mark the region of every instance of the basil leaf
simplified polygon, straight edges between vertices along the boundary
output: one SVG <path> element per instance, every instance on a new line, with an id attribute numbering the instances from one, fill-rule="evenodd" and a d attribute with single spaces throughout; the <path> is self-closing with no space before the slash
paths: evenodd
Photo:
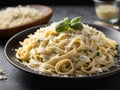
<path id="1" fill-rule="evenodd" d="M 100 52 L 98 52 L 97 51 L 96 56 L 100 56 Z"/>
<path id="2" fill-rule="evenodd" d="M 63 21 L 67 23 L 70 23 L 70 20 L 67 16 L 66 19 L 65 17 Z"/>
<path id="3" fill-rule="evenodd" d="M 56 27 L 56 31 L 59 32 L 67 31 L 69 28 L 69 23 L 64 21 L 60 22 Z"/>
<path id="4" fill-rule="evenodd" d="M 89 52 L 93 52 L 93 50 L 91 49 L 89 49 Z"/>
<path id="5" fill-rule="evenodd" d="M 77 23 L 72 23 L 71 22 L 70 27 L 75 30 L 79 30 L 83 29 L 83 25 L 79 22 L 75 22 Z"/>
<path id="6" fill-rule="evenodd" d="M 74 29 L 75 30 L 81 30 L 83 27 L 82 23 L 80 21 L 81 17 L 79 17 L 73 18 L 71 21 L 68 17 L 66 18 L 65 18 L 57 25 L 55 29 L 56 29 L 57 32 L 62 32 L 66 31 L 70 28 Z"/>
<path id="7" fill-rule="evenodd" d="M 81 18 L 82 17 L 75 17 L 77 18 L 73 18 L 70 23 L 72 24 L 73 23 L 80 22 Z"/>

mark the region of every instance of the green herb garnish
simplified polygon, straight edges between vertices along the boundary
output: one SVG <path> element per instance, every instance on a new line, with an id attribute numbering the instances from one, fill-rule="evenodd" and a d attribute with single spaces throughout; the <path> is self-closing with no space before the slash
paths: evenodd
<path id="1" fill-rule="evenodd" d="M 19 18 L 20 17 L 16 15 L 12 17 L 14 18 L 15 19 Z"/>
<path id="2" fill-rule="evenodd" d="M 89 52 L 93 52 L 93 50 L 91 49 L 89 49 Z"/>
<path id="3" fill-rule="evenodd" d="M 38 40 L 38 43 L 42 42 L 40 41 L 42 40 Z"/>
<path id="4" fill-rule="evenodd" d="M 75 30 L 80 30 L 84 27 L 83 26 L 80 21 L 81 19 L 81 17 L 75 17 L 77 18 L 73 18 L 70 23 L 70 27 Z"/>
<path id="5" fill-rule="evenodd" d="M 59 32 L 63 32 L 68 30 L 69 28 L 69 24 L 70 22 L 68 18 L 65 18 L 64 20 L 59 23 L 56 27 L 56 31 Z"/>
<path id="6" fill-rule="evenodd" d="M 100 56 L 100 52 L 98 52 L 97 51 L 96 56 Z"/>
<path id="7" fill-rule="evenodd" d="M 44 40 L 38 40 L 38 43 L 42 42 Z"/>
<path id="8" fill-rule="evenodd" d="M 59 32 L 63 32 L 69 30 L 69 28 L 71 28 L 75 30 L 80 30 L 84 27 L 83 26 L 81 22 L 80 23 L 81 17 L 77 17 L 75 18 L 74 18 L 71 20 L 68 18 L 63 19 L 56 27 L 56 31 Z"/>
<path id="9" fill-rule="evenodd" d="M 78 22 L 70 24 L 70 27 L 75 30 L 80 30 L 84 27 L 83 26 L 80 22 Z"/>
<path id="10" fill-rule="evenodd" d="M 100 32 L 96 32 L 97 36 L 99 33 Z"/>

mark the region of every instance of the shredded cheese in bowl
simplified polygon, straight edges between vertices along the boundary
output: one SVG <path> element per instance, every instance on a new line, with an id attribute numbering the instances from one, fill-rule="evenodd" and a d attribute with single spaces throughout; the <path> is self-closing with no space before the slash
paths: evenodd
<path id="1" fill-rule="evenodd" d="M 109 20 L 115 18 L 117 18 L 119 15 L 119 8 L 117 6 L 109 5 L 101 5 L 96 8 L 96 12 L 99 18 L 105 20 Z"/>
<path id="2" fill-rule="evenodd" d="M 12 7 L 7 7 L 7 8 L 0 11 L 0 29 L 5 29 L 9 28 L 23 25 L 31 22 L 40 18 L 42 18 L 43 14 L 42 16 L 42 13 L 41 13 L 37 10 L 29 6 L 24 6 L 18 5 L 20 6 Z"/>

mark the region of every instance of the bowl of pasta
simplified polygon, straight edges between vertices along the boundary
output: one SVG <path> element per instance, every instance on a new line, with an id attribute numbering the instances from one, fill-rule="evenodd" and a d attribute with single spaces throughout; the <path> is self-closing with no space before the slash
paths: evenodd
<path id="1" fill-rule="evenodd" d="M 51 23 L 51 24 L 36 26 L 25 30 L 18 33 L 9 39 L 5 46 L 4 52 L 6 57 L 9 62 L 18 68 L 27 72 L 42 76 L 48 77 L 63 78 L 94 78 L 103 77 L 117 73 L 120 69 L 119 64 L 120 66 L 119 58 L 120 44 L 120 40 L 118 37 L 120 36 L 120 32 L 116 31 L 113 29 L 93 24 L 85 23 L 84 23 L 80 21 L 80 17 L 76 17 L 72 19 L 66 18 L 60 21 Z M 16 42 L 15 44 L 13 43 Z"/>
<path id="2" fill-rule="evenodd" d="M 30 5 L 22 5 L 7 7 L 0 10 L 0 37 L 1 39 L 5 38 L 9 38 L 20 31 L 21 31 L 28 28 L 39 25 L 47 23 L 50 19 L 53 13 L 53 9 L 51 7 L 44 5 L 36 5 L 32 4 Z"/>

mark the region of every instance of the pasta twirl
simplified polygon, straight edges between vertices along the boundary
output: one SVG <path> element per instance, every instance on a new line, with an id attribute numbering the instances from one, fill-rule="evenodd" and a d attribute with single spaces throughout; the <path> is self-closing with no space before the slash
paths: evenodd
<path id="1" fill-rule="evenodd" d="M 22 41 L 20 41 L 21 47 L 20 46 L 17 50 L 16 57 L 20 60 L 27 66 L 41 73 L 49 74 L 54 75 L 64 76 L 68 75 L 84 75 L 97 74 L 106 70 L 107 70 L 114 65 L 115 65 L 114 57 L 118 55 L 117 48 L 116 50 L 117 45 L 118 45 L 116 41 L 108 38 L 101 32 L 94 28 L 82 23 L 83 27 L 83 29 L 81 30 L 74 30 L 70 28 L 70 30 L 63 32 L 56 32 L 55 28 L 58 22 L 55 22 L 49 25 L 50 26 L 43 27 L 39 29 L 33 34 L 28 35 L 28 37 Z"/>

